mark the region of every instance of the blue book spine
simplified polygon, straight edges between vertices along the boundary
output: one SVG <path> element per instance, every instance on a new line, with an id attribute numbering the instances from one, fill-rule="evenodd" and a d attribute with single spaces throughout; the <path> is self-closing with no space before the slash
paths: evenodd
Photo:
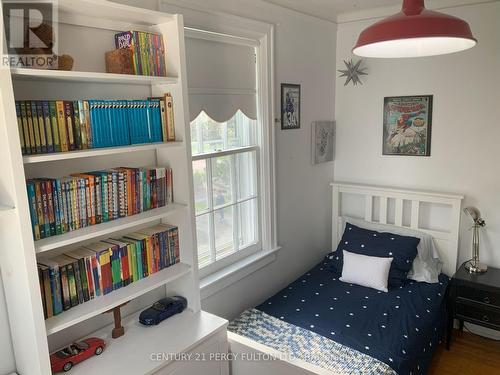
<path id="1" fill-rule="evenodd" d="M 53 203 L 54 209 L 53 208 L 56 228 L 56 234 L 62 234 L 61 227 L 61 207 L 59 199 L 59 195 L 57 189 L 57 183 L 55 179 L 51 180 L 50 181 L 50 182 L 52 186 Z"/>
<path id="2" fill-rule="evenodd" d="M 130 143 L 130 144 L 134 144 L 134 136 L 132 126 L 133 122 L 132 117 L 133 113 L 133 109 L 132 107 L 133 103 L 131 100 L 127 100 L 126 103 L 126 110 L 127 126 L 128 136 Z"/>
<path id="3" fill-rule="evenodd" d="M 142 143 L 150 143 L 151 141 L 152 135 L 150 127 L 149 129 L 150 124 L 148 116 L 148 101 L 146 100 L 142 100 L 141 103 L 141 121 L 143 134 Z"/>
<path id="4" fill-rule="evenodd" d="M 32 181 L 27 181 L 27 188 L 30 214 L 32 226 L 33 238 L 37 240 L 41 239 L 40 232 L 38 225 L 38 218 L 36 210 L 36 202 L 35 183 Z"/>
<path id="5" fill-rule="evenodd" d="M 119 132 L 119 123 L 118 102 L 113 100 L 108 102 L 109 114 L 110 137 L 111 146 L 121 146 L 121 138 Z"/>
<path id="6" fill-rule="evenodd" d="M 98 267 L 100 267 L 98 260 L 98 253 L 95 254 L 95 260 L 93 255 L 92 257 L 91 262 L 92 269 L 92 273 L 94 278 L 94 284 L 95 296 L 99 296 L 102 294 L 101 291 L 100 285 L 99 272 Z M 96 267 L 94 267 L 94 262 L 96 263 Z"/>
<path id="7" fill-rule="evenodd" d="M 52 295 L 53 309 L 53 314 L 56 315 L 60 314 L 63 310 L 61 290 L 61 282 L 59 272 L 59 267 L 55 266 L 53 267 L 49 267 L 49 277 Z"/>
<path id="8" fill-rule="evenodd" d="M 90 121 L 90 125 L 92 136 L 92 144 L 93 148 L 100 148 L 100 139 L 98 129 L 99 123 L 97 107 L 97 101 L 95 100 L 88 100 L 89 110 Z"/>
<path id="9" fill-rule="evenodd" d="M 58 179 L 55 180 L 55 184 L 56 186 L 55 193 L 56 191 L 59 207 L 59 212 L 60 228 L 61 234 L 65 233 L 67 229 L 67 225 L 66 210 L 64 206 L 65 203 L 63 199 L 63 194 L 61 181 Z"/>
<path id="10" fill-rule="evenodd" d="M 131 145 L 129 129 L 128 107 L 128 101 L 124 100 L 122 100 L 120 104 L 121 104 L 121 117 L 122 121 L 121 126 L 123 136 L 124 144 L 126 145 Z"/>
<path id="11" fill-rule="evenodd" d="M 107 143 L 107 137 L 106 132 L 107 126 L 106 122 L 105 101 L 103 100 L 99 100 L 98 111 L 99 125 L 98 129 L 100 136 L 100 142 L 101 146 L 99 147 L 106 147 Z"/>
<path id="12" fill-rule="evenodd" d="M 155 136 L 155 142 L 161 142 L 163 141 L 162 130 L 161 120 L 160 103 L 159 101 L 155 101 L 154 114 L 153 114 L 155 121 L 154 120 Z"/>
<path id="13" fill-rule="evenodd" d="M 142 241 L 135 241 L 136 247 L 136 254 L 137 266 L 139 278 L 140 279 L 144 278 L 143 261 L 143 256 Z"/>
<path id="14" fill-rule="evenodd" d="M 137 128 L 137 101 L 133 100 L 128 101 L 129 109 L 129 125 L 131 144 L 135 144 L 139 143 L 138 139 Z"/>

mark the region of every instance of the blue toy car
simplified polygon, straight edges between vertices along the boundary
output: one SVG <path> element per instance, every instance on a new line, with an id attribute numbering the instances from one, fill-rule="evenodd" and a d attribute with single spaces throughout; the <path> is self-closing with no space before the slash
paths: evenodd
<path id="1" fill-rule="evenodd" d="M 139 322 L 145 325 L 157 325 L 164 320 L 174 315 L 182 312 L 187 306 L 187 299 L 181 296 L 175 296 L 171 297 L 168 297 L 161 299 L 153 304 L 151 307 L 141 312 L 139 318 Z"/>

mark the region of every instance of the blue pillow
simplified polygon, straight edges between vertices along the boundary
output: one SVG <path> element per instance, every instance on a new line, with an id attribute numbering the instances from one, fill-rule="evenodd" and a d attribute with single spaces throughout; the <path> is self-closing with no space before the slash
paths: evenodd
<path id="1" fill-rule="evenodd" d="M 413 262 L 417 254 L 417 249 L 420 239 L 414 237 L 397 235 L 392 233 L 372 231 L 358 227 L 347 222 L 343 236 L 337 248 L 337 251 L 331 254 L 333 257 L 331 267 L 336 273 L 341 274 L 343 266 L 343 250 L 363 255 L 379 257 L 393 257 L 393 259 L 389 273 L 388 285 L 391 287 L 398 287 L 404 285 Z"/>

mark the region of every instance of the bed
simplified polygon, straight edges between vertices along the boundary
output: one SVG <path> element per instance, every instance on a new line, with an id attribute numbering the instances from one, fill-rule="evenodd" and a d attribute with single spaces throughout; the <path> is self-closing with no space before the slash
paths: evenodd
<path id="1" fill-rule="evenodd" d="M 336 256 L 336 252 L 328 253 L 321 262 L 282 290 L 255 308 L 247 310 L 230 324 L 228 336 L 233 360 L 231 364 L 233 375 L 260 374 L 368 374 L 378 375 L 409 374 L 425 374 L 435 349 L 439 344 L 444 330 L 445 316 L 445 298 L 449 277 L 456 270 L 460 208 L 462 197 L 458 195 L 415 191 L 351 184 L 333 184 L 332 248 L 336 248 L 344 230 L 346 208 L 356 209 L 352 201 L 353 197 L 360 198 L 363 203 L 362 216 L 365 221 L 411 228 L 431 234 L 444 266 L 437 283 L 426 283 L 409 280 L 397 288 L 390 288 L 388 293 L 338 280 L 338 274 L 332 266 Z"/>

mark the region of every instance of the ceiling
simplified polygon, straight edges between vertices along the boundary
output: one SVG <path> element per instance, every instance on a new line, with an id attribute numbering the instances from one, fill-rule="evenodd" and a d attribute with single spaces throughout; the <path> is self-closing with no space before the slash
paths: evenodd
<path id="1" fill-rule="evenodd" d="M 368 9 L 399 6 L 402 4 L 402 0 L 263 0 L 266 2 L 281 6 L 324 19 L 336 22 L 339 14 L 358 12 Z M 487 0 L 427 0 L 426 3 L 430 8 L 435 8 L 477 3 L 488 2 Z"/>

